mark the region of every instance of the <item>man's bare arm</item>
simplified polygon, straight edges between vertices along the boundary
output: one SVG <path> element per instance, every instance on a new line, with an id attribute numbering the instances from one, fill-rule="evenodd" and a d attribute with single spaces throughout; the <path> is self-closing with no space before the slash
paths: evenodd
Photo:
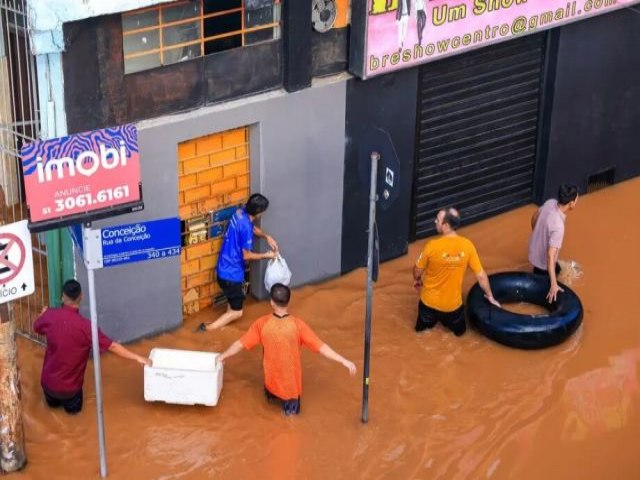
<path id="1" fill-rule="evenodd" d="M 480 286 L 485 294 L 485 298 L 492 304 L 498 307 L 501 307 L 500 303 L 494 298 L 486 272 L 483 270 L 477 273 L 476 272 L 476 277 Z"/>
<path id="2" fill-rule="evenodd" d="M 279 249 L 278 245 L 274 238 L 262 230 L 261 228 L 254 225 L 253 230 L 254 235 L 265 240 L 271 249 L 275 250 L 277 252 Z"/>
<path id="3" fill-rule="evenodd" d="M 243 258 L 245 261 L 249 261 L 265 259 L 271 259 L 276 257 L 276 251 L 271 251 L 263 253 L 258 253 L 248 250 L 243 249 Z"/>
<path id="4" fill-rule="evenodd" d="M 552 303 L 556 301 L 558 292 L 564 292 L 564 290 L 558 285 L 557 281 L 556 268 L 557 258 L 559 250 L 555 247 L 549 247 L 547 257 L 547 268 L 550 280 L 550 288 L 546 298 L 549 303 Z"/>
<path id="5" fill-rule="evenodd" d="M 413 277 L 414 281 L 413 285 L 416 290 L 419 290 L 422 286 L 423 282 L 422 281 L 422 276 L 424 272 L 425 269 L 422 269 L 414 266 L 413 271 Z"/>

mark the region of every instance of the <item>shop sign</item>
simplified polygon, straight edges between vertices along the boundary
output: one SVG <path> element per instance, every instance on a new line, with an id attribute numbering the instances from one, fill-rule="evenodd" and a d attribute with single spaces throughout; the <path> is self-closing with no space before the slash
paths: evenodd
<path id="1" fill-rule="evenodd" d="M 519 36 L 536 33 L 551 28 L 640 3 L 640 0 L 473 0 L 353 0 L 352 5 L 352 33 L 350 53 L 350 70 L 362 78 L 366 78 L 432 61 Z"/>
<path id="2" fill-rule="evenodd" d="M 137 130 L 133 124 L 92 131 L 55 139 L 33 142 L 23 146 L 21 152 L 25 191 L 32 231 L 42 230 L 73 223 L 88 221 L 142 209 L 140 179 L 140 165 Z"/>
<path id="3" fill-rule="evenodd" d="M 20 298 L 34 293 L 35 289 L 33 260 L 31 236 L 27 226 L 27 220 L 0 226 L 0 304 Z"/>

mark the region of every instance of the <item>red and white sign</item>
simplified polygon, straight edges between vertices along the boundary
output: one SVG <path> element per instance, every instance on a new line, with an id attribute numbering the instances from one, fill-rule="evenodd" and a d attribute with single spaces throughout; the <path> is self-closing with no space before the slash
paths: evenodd
<path id="1" fill-rule="evenodd" d="M 28 222 L 24 220 L 16 223 L 0 226 L 0 304 L 34 293 L 35 290 L 31 234 L 28 228 Z"/>
<path id="2" fill-rule="evenodd" d="M 120 205 L 140 201 L 140 166 L 137 130 L 135 126 L 129 125 L 93 131 L 45 141 L 37 141 L 23 146 L 21 153 L 25 188 L 31 223 L 52 221 L 66 217 L 82 215 Z"/>

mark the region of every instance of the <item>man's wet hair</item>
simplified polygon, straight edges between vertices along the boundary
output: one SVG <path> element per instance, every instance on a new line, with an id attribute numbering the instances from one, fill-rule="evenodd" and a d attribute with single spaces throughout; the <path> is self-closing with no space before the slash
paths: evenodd
<path id="1" fill-rule="evenodd" d="M 460 216 L 458 212 L 453 208 L 449 207 L 444 209 L 445 214 L 443 218 L 443 223 L 447 223 L 451 228 L 452 230 L 456 230 L 460 225 Z"/>
<path id="2" fill-rule="evenodd" d="M 63 293 L 66 297 L 75 302 L 79 298 L 82 293 L 82 289 L 80 283 L 73 279 L 66 281 L 63 286 Z"/>
<path id="3" fill-rule="evenodd" d="M 578 190 L 577 186 L 570 184 L 561 184 L 558 191 L 558 203 L 562 205 L 566 205 L 576 199 L 578 195 Z"/>
<path id="4" fill-rule="evenodd" d="M 271 287 L 270 294 L 271 299 L 277 306 L 282 307 L 286 307 L 289 303 L 291 295 L 290 288 L 280 283 L 276 283 Z"/>
<path id="5" fill-rule="evenodd" d="M 269 205 L 269 201 L 266 197 L 261 194 L 256 193 L 251 195 L 248 200 L 246 204 L 246 210 L 248 214 L 254 216 L 262 213 L 266 211 Z"/>

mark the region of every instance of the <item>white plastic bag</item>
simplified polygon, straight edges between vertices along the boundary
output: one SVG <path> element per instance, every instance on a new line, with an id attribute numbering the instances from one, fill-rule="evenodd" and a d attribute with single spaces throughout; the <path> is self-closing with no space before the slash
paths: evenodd
<path id="1" fill-rule="evenodd" d="M 264 284 L 267 291 L 269 292 L 274 284 L 279 283 L 289 286 L 291 278 L 291 272 L 284 258 L 279 254 L 277 254 L 276 258 L 269 260 L 265 273 L 264 280 Z"/>

